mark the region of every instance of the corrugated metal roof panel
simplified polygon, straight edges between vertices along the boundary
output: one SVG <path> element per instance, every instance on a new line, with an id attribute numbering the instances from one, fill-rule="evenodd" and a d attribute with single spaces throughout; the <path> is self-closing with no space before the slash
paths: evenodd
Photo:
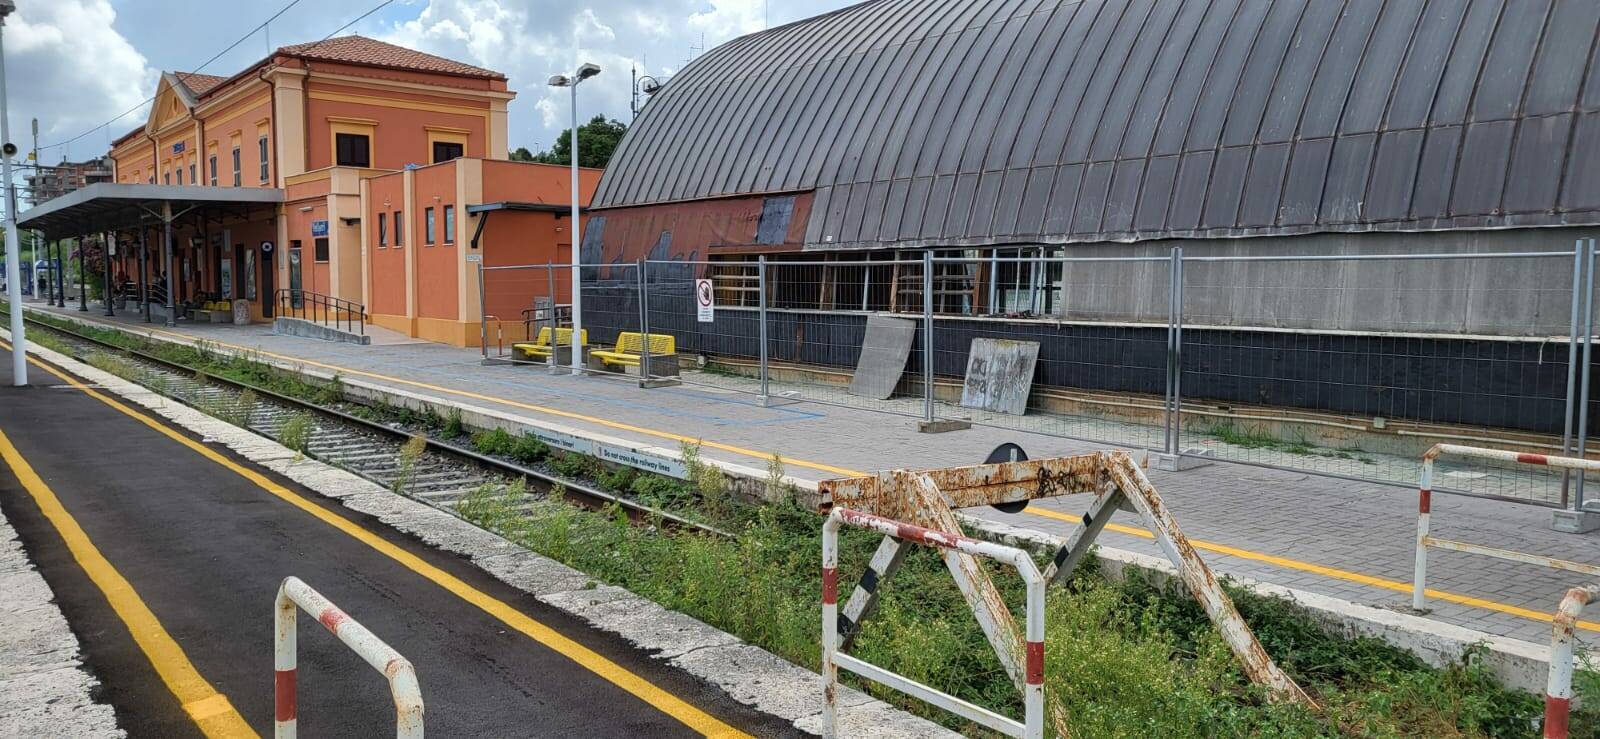
<path id="1" fill-rule="evenodd" d="M 620 145 L 594 199 L 598 209 L 733 195 L 816 190 L 804 230 L 807 246 L 833 248 L 1027 241 L 1060 242 L 1387 229 L 1600 223 L 1600 176 L 1590 172 L 1600 146 L 1600 73 L 1594 69 L 1600 6 L 1590 0 L 977 0 L 876 0 L 732 41 L 693 61 L 656 95 Z"/>

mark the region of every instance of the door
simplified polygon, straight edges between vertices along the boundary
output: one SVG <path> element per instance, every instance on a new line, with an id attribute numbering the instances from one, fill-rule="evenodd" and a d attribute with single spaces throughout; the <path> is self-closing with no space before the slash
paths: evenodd
<path id="1" fill-rule="evenodd" d="M 276 262 L 273 251 L 267 250 L 262 252 L 260 273 L 261 287 L 261 300 L 263 317 L 270 318 L 274 317 L 275 297 L 275 290 Z"/>

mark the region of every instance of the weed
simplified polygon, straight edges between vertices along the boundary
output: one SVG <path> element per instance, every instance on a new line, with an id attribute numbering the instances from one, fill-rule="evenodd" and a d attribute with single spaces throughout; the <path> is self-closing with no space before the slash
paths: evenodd
<path id="1" fill-rule="evenodd" d="M 703 461 L 700 455 L 700 443 L 684 441 L 680 445 L 680 454 L 689 480 L 699 494 L 706 514 L 714 520 L 722 520 L 728 513 L 731 502 L 727 478 L 719 467 Z"/>
<path id="2" fill-rule="evenodd" d="M 440 435 L 445 439 L 454 439 L 462 436 L 465 432 L 463 422 L 462 411 L 457 407 L 451 407 L 440 431 Z"/>
<path id="3" fill-rule="evenodd" d="M 638 474 L 633 468 L 624 466 L 613 466 L 608 468 L 602 466 L 596 479 L 604 489 L 616 492 L 630 491 L 632 483 Z"/>
<path id="4" fill-rule="evenodd" d="M 479 432 L 472 435 L 471 440 L 475 449 L 481 454 L 499 456 L 510 456 L 517 443 L 517 439 L 503 429 L 497 428 L 490 431 Z"/>
<path id="5" fill-rule="evenodd" d="M 297 452 L 297 459 L 304 456 L 308 449 L 309 443 L 314 426 L 312 415 L 308 412 L 300 412 L 293 415 L 283 423 L 278 432 L 278 440 L 284 446 Z"/>
<path id="6" fill-rule="evenodd" d="M 399 469 L 395 478 L 391 484 L 391 489 L 394 493 L 403 495 L 415 474 L 416 465 L 427 446 L 427 437 L 421 434 L 415 434 L 402 446 L 398 457 Z"/>
<path id="7" fill-rule="evenodd" d="M 345 388 L 341 373 L 336 372 L 329 381 L 322 385 L 316 395 L 315 401 L 322 405 L 331 405 L 345 401 Z"/>
<path id="8" fill-rule="evenodd" d="M 592 477 L 593 459 L 585 455 L 569 452 L 564 452 L 550 458 L 550 465 L 555 471 L 564 477 L 571 478 L 583 478 Z"/>
<path id="9" fill-rule="evenodd" d="M 769 460 L 767 466 L 767 476 L 765 484 L 767 501 L 778 501 L 792 497 L 794 491 L 793 486 L 785 481 L 786 474 L 783 460 L 778 454 L 774 453 Z"/>
<path id="10" fill-rule="evenodd" d="M 518 462 L 524 464 L 534 464 L 547 457 L 549 453 L 549 446 L 532 434 L 525 433 L 518 437 L 509 452 L 509 456 Z"/>

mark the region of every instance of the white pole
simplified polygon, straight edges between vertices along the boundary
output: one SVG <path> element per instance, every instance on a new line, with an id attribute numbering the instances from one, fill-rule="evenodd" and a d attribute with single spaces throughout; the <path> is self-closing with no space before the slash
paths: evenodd
<path id="1" fill-rule="evenodd" d="M 571 85 L 571 127 L 569 136 L 571 191 L 570 195 L 571 243 L 570 251 L 572 294 L 571 299 L 572 329 L 571 335 L 572 347 L 571 365 L 573 374 L 580 374 L 584 360 L 582 353 L 581 282 L 581 230 L 579 218 L 578 127 L 577 88 L 580 81 L 575 70 Z"/>
<path id="2" fill-rule="evenodd" d="M 12 172 L 12 156 L 7 153 L 0 157 L 0 177 L 4 178 L 6 198 L 6 212 L 4 221 L 7 277 L 7 295 L 10 311 L 10 330 L 12 343 L 13 381 L 15 387 L 27 386 L 26 346 L 21 297 L 20 248 L 16 223 L 17 201 Z M 0 144 L 8 144 L 10 140 L 4 65 L 3 38 L 4 15 L 0 12 Z"/>

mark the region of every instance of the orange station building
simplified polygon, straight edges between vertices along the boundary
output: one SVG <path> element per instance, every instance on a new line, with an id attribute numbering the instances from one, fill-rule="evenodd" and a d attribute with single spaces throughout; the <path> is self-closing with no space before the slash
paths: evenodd
<path id="1" fill-rule="evenodd" d="M 482 313 L 520 318 L 521 305 L 480 305 L 476 265 L 564 263 L 570 259 L 570 173 L 567 167 L 508 161 L 507 105 L 514 97 L 503 74 L 358 36 L 284 47 L 230 78 L 178 72 L 162 75 L 147 123 L 116 140 L 111 151 L 115 185 L 95 185 L 22 214 L 21 227 L 41 229 L 49 236 L 103 237 L 115 241 L 110 271 L 159 292 L 170 282 L 175 304 L 244 300 L 253 320 L 271 320 L 284 300 L 333 298 L 361 305 L 371 323 L 421 338 L 463 346 L 478 344 Z M 163 223 L 151 220 L 156 204 L 169 205 L 173 220 L 173 277 L 166 280 Z M 599 179 L 599 170 L 580 170 L 581 206 L 585 206 Z M 260 189 L 258 202 L 232 202 L 244 194 L 227 188 Z"/>

